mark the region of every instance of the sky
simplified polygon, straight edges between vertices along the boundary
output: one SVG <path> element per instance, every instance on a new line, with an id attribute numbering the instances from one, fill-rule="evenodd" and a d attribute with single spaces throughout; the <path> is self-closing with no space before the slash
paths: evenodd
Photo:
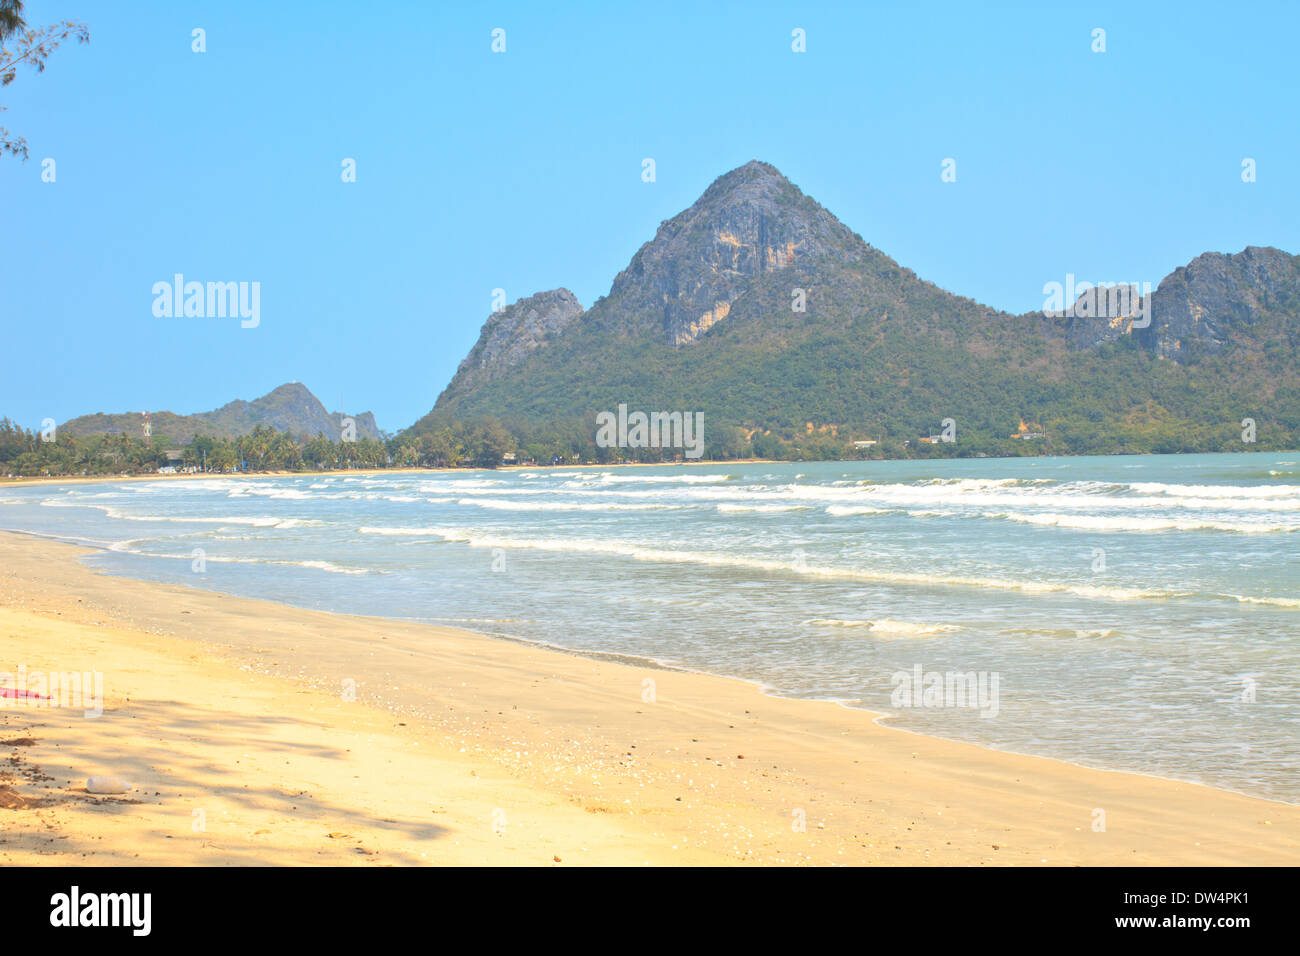
<path id="1" fill-rule="evenodd" d="M 27 427 L 97 411 L 204 411 L 300 380 L 332 410 L 373 411 L 382 430 L 399 431 L 427 412 L 477 338 L 499 288 L 508 302 L 563 285 L 589 307 L 661 223 L 687 207 L 721 174 L 754 158 L 769 162 L 878 249 L 948 290 L 1016 314 L 1041 308 L 1048 281 L 1153 282 L 1201 254 L 1267 244 L 1300 254 L 1300 100 L 1293 45 L 1300 26 L 1300 3 L 1124 4 L 815 3 L 481 4 L 136 0 L 27 0 L 28 25 L 80 18 L 90 29 L 89 45 L 64 44 L 41 75 L 25 69 L 0 94 L 0 124 L 28 141 L 30 160 L 0 157 L 0 412 Z M 238 318 L 156 316 L 154 286 L 179 272 L 189 281 L 259 282 L 259 324 L 245 329 Z M 643 159 L 655 160 L 655 181 L 642 181 Z M 1256 181 L 1242 182 L 1246 158 L 1255 160 Z M 344 160 L 355 160 L 355 182 L 343 182 Z M 492 51 L 495 29 L 504 30 L 505 52 Z M 955 182 L 943 180 L 944 160 L 955 160 Z M 793 30 L 803 30 L 805 52 L 793 51 Z"/>

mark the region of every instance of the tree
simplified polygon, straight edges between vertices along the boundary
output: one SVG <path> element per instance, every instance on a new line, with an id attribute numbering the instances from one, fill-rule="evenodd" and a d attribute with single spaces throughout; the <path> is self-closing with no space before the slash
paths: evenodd
<path id="1" fill-rule="evenodd" d="M 0 0 L 0 88 L 7 87 L 16 78 L 18 65 L 30 66 L 37 72 L 43 72 L 49 55 L 66 39 L 75 38 L 78 43 L 89 43 L 88 27 L 80 21 L 67 20 L 45 27 L 27 29 L 23 16 L 22 0 Z M 12 155 L 19 156 L 25 161 L 28 157 L 28 148 L 24 138 L 12 136 L 6 128 L 0 126 L 0 153 L 7 151 Z M 14 41 L 12 50 L 6 45 L 10 40 Z M 7 108 L 0 104 L 0 113 Z"/>
<path id="2" fill-rule="evenodd" d="M 26 26 L 22 14 L 22 0 L 0 0 L 0 43 Z"/>
<path id="3" fill-rule="evenodd" d="M 410 466 L 416 464 L 419 457 L 419 453 L 415 445 L 408 441 L 402 443 L 398 448 L 394 458 L 394 464 L 401 466 Z"/>

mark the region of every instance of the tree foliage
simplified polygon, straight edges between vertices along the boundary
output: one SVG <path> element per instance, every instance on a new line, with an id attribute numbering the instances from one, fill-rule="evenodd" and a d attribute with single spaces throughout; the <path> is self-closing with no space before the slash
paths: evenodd
<path id="1" fill-rule="evenodd" d="M 79 43 L 89 43 L 89 29 L 82 21 L 66 20 L 44 27 L 26 28 L 21 0 L 0 0 L 0 88 L 6 87 L 14 81 L 20 67 L 28 67 L 38 73 L 44 72 L 48 58 L 65 40 L 74 39 Z M 6 152 L 26 160 L 29 154 L 27 143 L 23 137 L 11 134 L 5 127 L 0 126 L 0 153 Z M 8 109 L 0 103 L 0 113 Z"/>

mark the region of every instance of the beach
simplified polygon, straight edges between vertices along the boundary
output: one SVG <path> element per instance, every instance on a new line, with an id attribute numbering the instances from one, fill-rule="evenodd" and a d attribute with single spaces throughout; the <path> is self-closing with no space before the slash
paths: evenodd
<path id="1" fill-rule="evenodd" d="M 77 561 L 90 549 L 28 536 L 0 533 L 0 672 L 102 674 L 102 714 L 7 699 L 0 711 L 5 756 L 0 861 L 10 865 L 584 865 L 1293 865 L 1300 860 L 1300 808 L 1203 786 L 986 749 L 881 726 L 872 713 L 831 703 L 777 698 L 744 681 L 581 656 L 445 627 L 314 611 L 181 586 L 108 576 Z M 121 796 L 86 793 L 88 777 L 121 776 L 134 788 Z"/>

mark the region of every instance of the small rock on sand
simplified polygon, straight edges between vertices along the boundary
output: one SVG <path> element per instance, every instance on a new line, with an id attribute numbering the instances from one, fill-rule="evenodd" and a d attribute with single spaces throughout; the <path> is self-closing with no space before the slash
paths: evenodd
<path id="1" fill-rule="evenodd" d="M 121 778 L 109 776 L 92 776 L 87 779 L 86 789 L 88 793 L 103 794 L 119 794 L 129 792 L 132 788 L 131 784 Z"/>

